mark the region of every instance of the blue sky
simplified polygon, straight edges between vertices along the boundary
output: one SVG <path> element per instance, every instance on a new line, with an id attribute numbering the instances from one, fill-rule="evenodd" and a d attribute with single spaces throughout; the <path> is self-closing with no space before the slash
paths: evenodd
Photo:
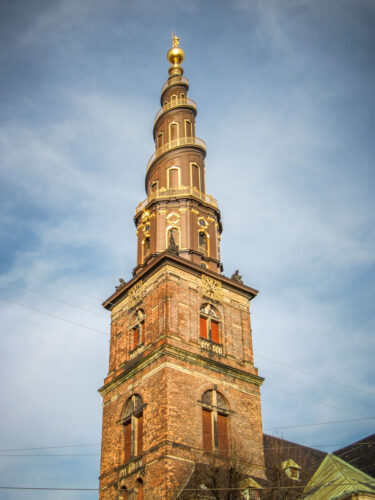
<path id="1" fill-rule="evenodd" d="M 159 106 L 160 89 L 167 76 L 166 54 L 172 29 L 180 36 L 186 54 L 185 73 L 190 82 L 190 95 L 198 104 L 197 135 L 207 142 L 207 191 L 218 199 L 223 219 L 222 257 L 226 276 L 239 269 L 246 283 L 261 291 L 252 304 L 255 361 L 266 380 L 261 397 L 265 431 L 326 450 L 334 449 L 374 432 L 375 419 L 290 429 L 283 427 L 375 416 L 374 332 L 374 140 L 375 6 L 372 0 L 275 0 L 189 1 L 182 5 L 166 0 L 1 1 L 0 6 L 0 89 L 1 215 L 0 308 L 3 342 L 1 346 L 1 449 L 100 443 L 101 408 L 98 390 L 107 371 L 109 318 L 99 305 L 112 291 L 119 276 L 129 279 L 135 263 L 136 245 L 133 217 L 136 205 L 144 198 L 144 170 L 153 150 L 152 123 Z M 96 487 L 99 468 L 99 446 L 50 450 L 38 453 L 87 454 L 91 456 L 0 458 L 0 486 Z M 97 498 L 95 493 L 24 492 L 23 498 Z M 98 330 L 92 331 L 43 314 L 37 310 Z M 20 493 L 2 491 L 2 499 L 17 499 Z"/>

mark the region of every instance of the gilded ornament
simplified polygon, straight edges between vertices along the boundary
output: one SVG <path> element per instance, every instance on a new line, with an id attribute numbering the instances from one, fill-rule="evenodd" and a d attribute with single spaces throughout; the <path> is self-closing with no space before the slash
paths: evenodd
<path id="1" fill-rule="evenodd" d="M 150 218 L 150 214 L 149 210 L 145 210 L 145 212 L 144 210 L 141 217 L 142 223 L 143 223 L 147 222 Z"/>
<path id="2" fill-rule="evenodd" d="M 167 56 L 168 61 L 169 61 L 172 66 L 177 67 L 184 61 L 185 55 L 183 49 L 179 47 L 179 37 L 177 37 L 173 32 L 172 35 L 172 48 L 168 51 Z"/>
<path id="3" fill-rule="evenodd" d="M 222 287 L 221 282 L 205 275 L 202 275 L 201 289 L 202 295 L 210 299 L 220 302 L 222 301 Z"/>

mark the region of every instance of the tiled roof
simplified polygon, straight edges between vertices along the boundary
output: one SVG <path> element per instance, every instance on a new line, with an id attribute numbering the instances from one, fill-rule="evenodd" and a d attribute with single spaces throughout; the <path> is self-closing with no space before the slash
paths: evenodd
<path id="1" fill-rule="evenodd" d="M 358 469 L 352 466 L 333 454 L 329 454 L 325 458 L 307 485 L 304 490 L 305 496 L 304 498 L 310 500 L 331 500 L 338 499 L 351 493 L 362 492 L 367 492 L 375 494 L 375 479 L 369 476 Z"/>
<path id="2" fill-rule="evenodd" d="M 369 475 L 375 478 L 375 434 L 372 434 L 341 449 L 335 451 L 332 453 L 345 461 Z"/>

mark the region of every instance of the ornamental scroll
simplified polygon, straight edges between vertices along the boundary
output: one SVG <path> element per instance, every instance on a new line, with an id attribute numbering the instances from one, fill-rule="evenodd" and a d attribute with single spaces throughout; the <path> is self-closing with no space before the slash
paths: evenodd
<path id="1" fill-rule="evenodd" d="M 143 286 L 142 282 L 140 282 L 136 284 L 129 290 L 128 295 L 128 308 L 131 309 L 135 307 L 138 303 L 142 301 L 144 293 Z"/>
<path id="2" fill-rule="evenodd" d="M 220 281 L 216 280 L 205 275 L 202 275 L 201 289 L 202 295 L 210 299 L 220 302 L 222 301 L 222 286 Z"/>

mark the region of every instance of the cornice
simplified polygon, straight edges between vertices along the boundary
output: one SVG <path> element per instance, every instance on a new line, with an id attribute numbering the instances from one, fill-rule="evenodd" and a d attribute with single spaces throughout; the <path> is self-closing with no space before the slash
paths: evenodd
<path id="1" fill-rule="evenodd" d="M 164 344 L 147 355 L 142 359 L 135 363 L 129 362 L 124 366 L 124 371 L 108 383 L 102 386 L 98 391 L 102 396 L 110 392 L 123 383 L 134 376 L 152 363 L 163 357 L 167 356 L 209 369 L 217 373 L 223 373 L 227 376 L 237 377 L 236 378 L 253 384 L 259 387 L 263 384 L 264 378 L 245 371 L 188 351 L 168 344 Z"/>
<path id="2" fill-rule="evenodd" d="M 230 288 L 245 296 L 250 300 L 257 296 L 258 290 L 241 283 L 235 281 L 225 276 L 206 269 L 201 268 L 200 266 L 184 258 L 178 256 L 168 251 L 159 254 L 159 255 L 147 265 L 135 276 L 128 282 L 120 288 L 116 290 L 113 294 L 102 303 L 103 307 L 110 310 L 125 296 L 129 289 L 133 287 L 139 281 L 154 273 L 163 265 L 169 263 L 183 270 L 192 272 L 196 275 L 205 275 L 221 282 L 226 288 Z"/>

